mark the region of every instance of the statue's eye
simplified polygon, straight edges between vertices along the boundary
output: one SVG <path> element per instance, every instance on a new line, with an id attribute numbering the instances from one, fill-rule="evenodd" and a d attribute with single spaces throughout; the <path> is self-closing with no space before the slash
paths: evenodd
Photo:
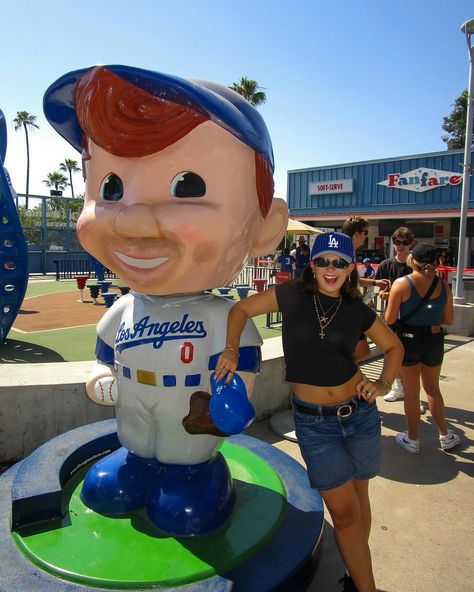
<path id="1" fill-rule="evenodd" d="M 100 196 L 103 200 L 108 201 L 118 201 L 122 199 L 123 195 L 123 183 L 119 176 L 114 173 L 109 173 L 104 179 L 101 184 L 100 189 Z"/>
<path id="2" fill-rule="evenodd" d="M 206 190 L 206 186 L 204 180 L 200 176 L 195 173 L 186 171 L 180 173 L 174 177 L 170 185 L 171 193 L 173 197 L 182 198 L 192 198 L 205 196 Z"/>

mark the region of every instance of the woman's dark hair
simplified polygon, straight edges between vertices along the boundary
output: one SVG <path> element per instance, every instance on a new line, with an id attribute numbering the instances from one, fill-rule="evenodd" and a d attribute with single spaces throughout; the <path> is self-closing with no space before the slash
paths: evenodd
<path id="1" fill-rule="evenodd" d="M 359 288 L 359 280 L 356 267 L 355 267 L 348 277 L 348 281 L 345 281 L 341 289 L 341 294 L 344 299 L 351 300 L 359 300 L 363 298 Z M 296 280 L 296 283 L 299 288 L 312 293 L 316 292 L 318 288 L 317 281 L 309 264 L 304 269 L 303 273 L 300 279 Z"/>

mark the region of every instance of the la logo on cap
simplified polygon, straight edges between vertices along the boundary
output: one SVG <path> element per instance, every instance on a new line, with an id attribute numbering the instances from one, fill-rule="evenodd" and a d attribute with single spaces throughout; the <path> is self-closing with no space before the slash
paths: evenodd
<path id="1" fill-rule="evenodd" d="M 338 248 L 339 244 L 338 245 L 338 240 L 331 234 L 329 237 L 328 246 L 331 248 Z"/>

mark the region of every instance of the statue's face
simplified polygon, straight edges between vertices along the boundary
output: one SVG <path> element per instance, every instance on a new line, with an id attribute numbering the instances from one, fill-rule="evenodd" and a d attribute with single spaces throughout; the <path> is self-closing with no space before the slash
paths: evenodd
<path id="1" fill-rule="evenodd" d="M 77 225 L 77 233 L 82 246 L 116 274 L 133 289 L 148 294 L 163 295 L 193 292 L 228 284 L 243 266 L 260 234 L 264 221 L 259 209 L 256 188 L 254 154 L 252 149 L 212 122 L 205 122 L 177 142 L 158 153 L 143 158 L 123 158 L 112 155 L 90 141 L 89 148 L 91 159 L 86 164 L 86 196 L 84 208 Z"/>

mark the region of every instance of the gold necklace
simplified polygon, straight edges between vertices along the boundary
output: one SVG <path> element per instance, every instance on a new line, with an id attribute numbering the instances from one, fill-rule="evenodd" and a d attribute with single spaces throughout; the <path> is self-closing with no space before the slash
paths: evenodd
<path id="1" fill-rule="evenodd" d="M 323 340 L 325 336 L 325 330 L 332 321 L 338 312 L 342 301 L 342 296 L 339 297 L 336 303 L 332 304 L 329 309 L 325 311 L 320 301 L 318 293 L 313 294 L 313 298 L 314 306 L 320 329 L 319 335 Z M 330 318 L 326 316 L 335 306 L 336 308 L 334 312 Z M 321 310 L 321 315 L 319 311 L 318 303 Z"/>

